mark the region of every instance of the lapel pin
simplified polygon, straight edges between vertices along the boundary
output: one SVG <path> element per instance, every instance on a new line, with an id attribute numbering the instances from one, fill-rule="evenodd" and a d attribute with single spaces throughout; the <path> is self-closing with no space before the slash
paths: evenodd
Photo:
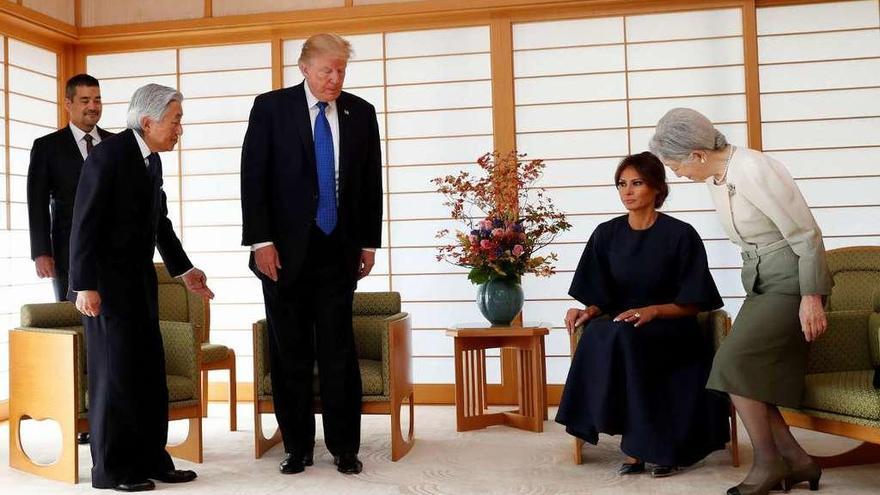
<path id="1" fill-rule="evenodd" d="M 349 111 L 347 109 L 343 109 L 344 116 L 345 115 L 349 115 Z"/>

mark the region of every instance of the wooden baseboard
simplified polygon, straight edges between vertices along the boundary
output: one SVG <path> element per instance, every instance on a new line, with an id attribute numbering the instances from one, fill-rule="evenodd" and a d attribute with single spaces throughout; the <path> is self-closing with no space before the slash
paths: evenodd
<path id="1" fill-rule="evenodd" d="M 5 401 L 0 401 L 0 421 L 7 421 L 9 417 L 9 401 L 7 400 L 3 400 Z"/>
<path id="2" fill-rule="evenodd" d="M 415 404 L 453 405 L 455 401 L 454 384 L 414 384 Z M 228 384 L 223 382 L 209 382 L 208 397 L 210 402 L 228 402 Z M 238 382 L 237 391 L 239 402 L 252 402 L 253 392 L 253 382 Z M 548 385 L 547 389 L 548 395 L 548 405 L 554 406 L 558 405 L 563 387 L 562 385 Z M 492 403 L 491 398 L 492 390 L 490 385 L 490 403 Z"/>

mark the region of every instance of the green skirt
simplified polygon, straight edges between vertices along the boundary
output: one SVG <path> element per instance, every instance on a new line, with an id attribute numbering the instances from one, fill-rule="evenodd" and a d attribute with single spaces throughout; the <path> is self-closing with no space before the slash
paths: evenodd
<path id="1" fill-rule="evenodd" d="M 784 240 L 757 249 L 743 252 L 742 280 L 747 296 L 736 318 L 729 336 L 724 339 L 715 356 L 707 388 L 781 406 L 796 408 L 800 406 L 804 389 L 804 378 L 810 345 L 804 338 L 799 318 L 800 294 L 798 271 L 798 257 Z"/>

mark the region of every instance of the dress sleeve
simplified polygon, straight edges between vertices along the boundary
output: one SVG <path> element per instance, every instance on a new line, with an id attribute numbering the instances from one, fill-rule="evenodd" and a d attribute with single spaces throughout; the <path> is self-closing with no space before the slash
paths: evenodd
<path id="1" fill-rule="evenodd" d="M 827 264 L 821 231 L 795 182 L 782 164 L 772 159 L 764 159 L 760 164 L 749 161 L 743 168 L 741 176 L 737 182 L 737 192 L 741 194 L 771 220 L 799 258 L 799 282 L 802 295 L 813 294 L 830 295 L 833 284 Z"/>
<path id="2" fill-rule="evenodd" d="M 595 305 L 607 312 L 611 306 L 613 285 L 608 269 L 607 254 L 607 245 L 604 241 L 603 229 L 600 225 L 592 234 L 585 247 L 574 275 L 569 291 L 570 296 L 587 306 Z"/>
<path id="3" fill-rule="evenodd" d="M 675 304 L 698 306 L 701 311 L 710 311 L 722 307 L 723 303 L 709 268 L 704 244 L 693 226 L 687 225 L 686 230 L 680 239 L 677 256 L 679 262 L 679 288 L 674 300 Z"/>

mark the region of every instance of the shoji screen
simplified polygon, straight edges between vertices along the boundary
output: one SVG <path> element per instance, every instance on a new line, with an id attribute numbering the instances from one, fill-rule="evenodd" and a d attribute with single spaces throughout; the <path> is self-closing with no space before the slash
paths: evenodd
<path id="1" fill-rule="evenodd" d="M 826 246 L 830 248 L 851 245 L 880 245 L 880 3 L 875 0 L 758 9 L 759 51 L 763 147 L 787 166 L 803 192 L 825 236 Z"/>
<path id="2" fill-rule="evenodd" d="M 414 380 L 419 383 L 453 383 L 452 341 L 443 334 L 447 327 L 458 322 L 477 321 L 481 319 L 473 301 L 475 290 L 460 268 L 437 262 L 434 258 L 439 241 L 434 236 L 439 229 L 460 226 L 449 221 L 449 214 L 430 179 L 474 167 L 475 160 L 493 147 L 489 43 L 488 27 L 463 28 L 389 33 L 349 37 L 356 52 L 348 68 L 345 89 L 361 96 L 376 106 L 384 145 L 386 206 L 383 242 L 373 274 L 358 290 L 395 290 L 401 293 L 405 310 L 412 315 Z M 285 86 L 298 83 L 302 80 L 295 66 L 302 41 L 285 42 Z M 488 363 L 489 381 L 498 382 L 501 376 L 497 352 Z"/>
<path id="3" fill-rule="evenodd" d="M 194 264 L 205 271 L 216 297 L 211 306 L 211 341 L 234 347 L 240 361 L 237 372 L 239 381 L 252 381 L 250 324 L 264 315 L 259 284 L 247 269 L 247 249 L 240 246 L 241 225 L 239 177 L 240 149 L 254 96 L 271 89 L 271 52 L 269 43 L 258 43 L 88 56 L 88 70 L 101 80 L 104 109 L 102 125 L 115 132 L 124 129 L 129 99 L 136 88 L 151 82 L 179 88 L 184 96 L 184 133 L 175 151 L 162 154 L 165 183 L 164 188 L 169 200 L 169 211 L 176 230 Z"/>
<path id="4" fill-rule="evenodd" d="M 559 254 L 558 274 L 549 279 L 527 278 L 524 282 L 527 301 L 524 311 L 526 318 L 550 321 L 555 327 L 547 341 L 548 382 L 563 383 L 569 366 L 568 340 L 562 322 L 565 310 L 574 304 L 566 293 L 583 246 L 597 224 L 624 213 L 613 183 L 613 172 L 622 155 L 644 151 L 658 119 L 669 109 L 686 105 L 705 112 L 726 133 L 731 142 L 746 144 L 746 121 L 741 10 L 729 9 L 665 14 L 541 22 L 513 26 L 517 146 L 519 151 L 548 162 L 543 182 L 559 207 L 568 214 L 574 228 L 559 238 L 552 249 Z M 704 239 L 714 277 L 725 300 L 727 310 L 735 314 L 743 296 L 738 273 L 739 257 L 735 248 L 728 242 L 716 219 L 705 186 L 671 179 L 674 183 L 663 211 L 694 225 Z"/>
<path id="5" fill-rule="evenodd" d="M 0 140 L 1 171 L 0 214 L 0 322 L 2 326 L 0 337 L 0 401 L 8 399 L 8 329 L 19 325 L 19 308 L 26 303 L 53 301 L 53 292 L 49 280 L 40 280 L 36 277 L 31 259 L 28 229 L 26 181 L 31 147 L 35 139 L 56 130 L 58 122 L 57 56 L 54 52 L 13 39 L 1 37 L 0 48 L 5 47 L 5 56 L 0 55 L 5 76 L 0 79 L 0 115 L 2 136 Z"/>

